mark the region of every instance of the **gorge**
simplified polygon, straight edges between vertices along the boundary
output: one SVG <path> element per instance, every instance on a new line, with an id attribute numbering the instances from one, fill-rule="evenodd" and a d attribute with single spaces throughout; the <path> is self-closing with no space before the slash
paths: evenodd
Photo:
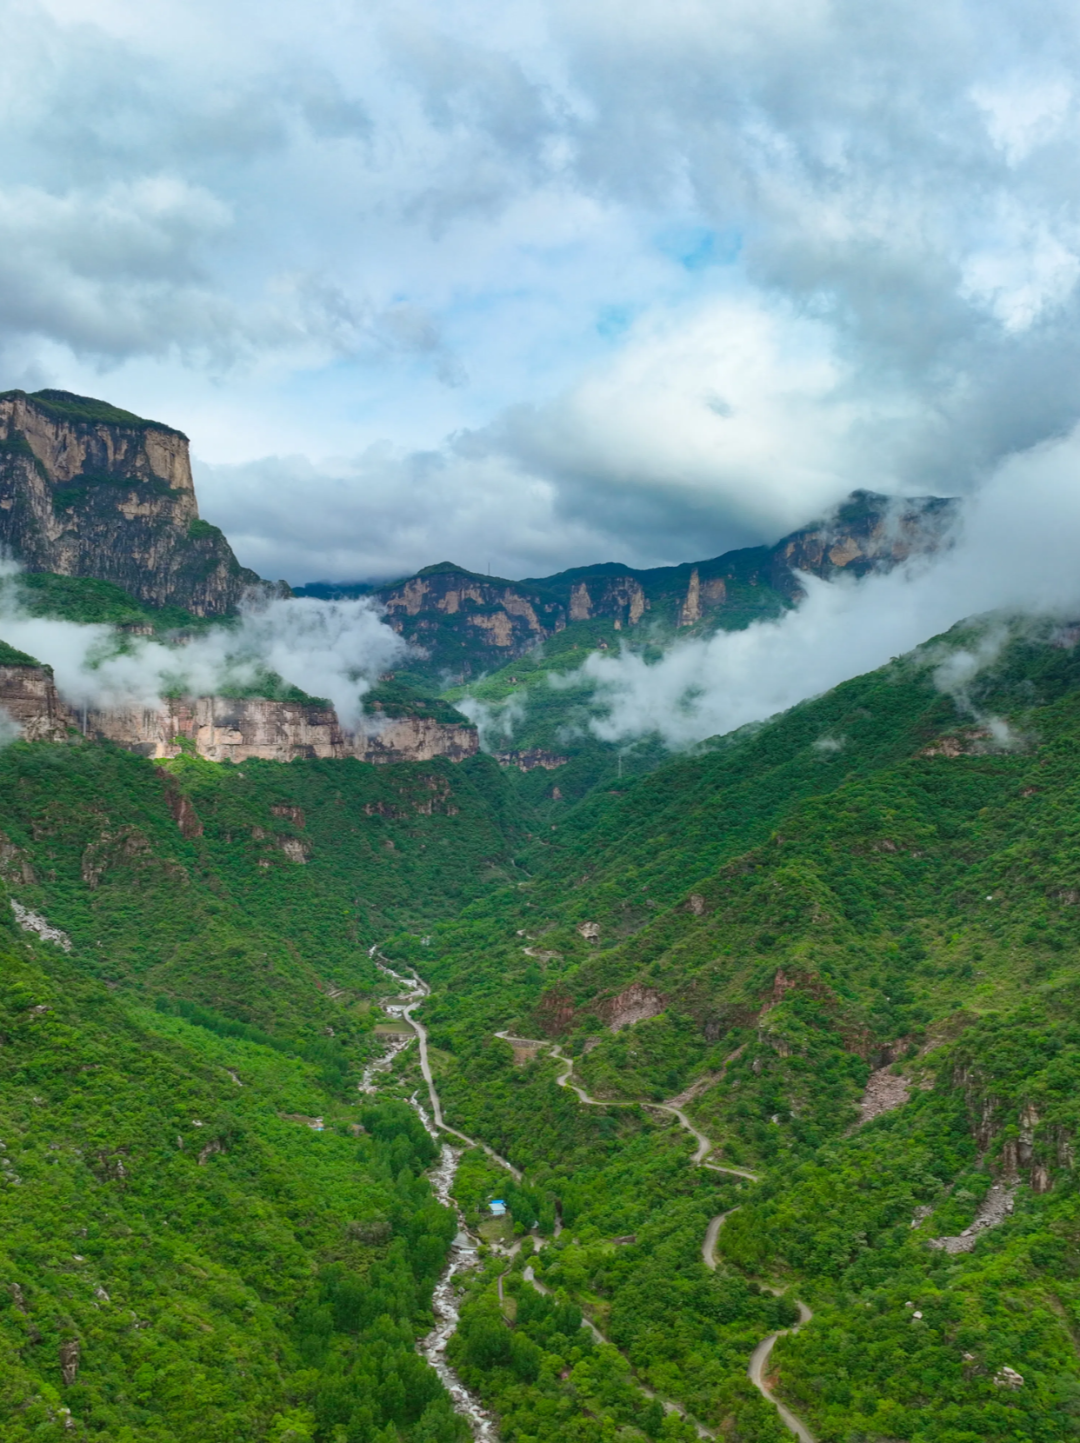
<path id="1" fill-rule="evenodd" d="M 516 583 L 433 567 L 375 597 L 405 647 L 363 679 L 362 721 L 352 729 L 286 671 L 222 692 L 83 705 L 11 639 L 92 634 L 121 663 L 152 642 L 182 660 L 210 625 L 238 635 L 223 551 L 194 590 L 181 534 L 187 490 L 154 513 L 171 579 L 135 590 L 119 559 L 127 510 L 182 451 L 165 429 L 47 396 L 7 398 L 42 475 L 15 437 L 12 487 L 71 487 L 96 446 L 122 479 L 54 514 L 57 570 L 24 570 L 0 628 L 0 702 L 8 715 L 0 766 L 0 1416 L 12 1443 L 94 1436 L 123 1443 L 693 1443 L 781 1443 L 795 1435 L 825 1443 L 1056 1443 L 1077 1433 L 1080 1236 L 1075 1152 L 1080 1126 L 1075 758 L 1080 734 L 1080 628 L 1061 617 L 980 618 L 764 722 L 685 750 L 619 748 L 587 733 L 581 658 L 627 641 L 656 648 L 798 604 L 797 578 L 887 565 L 949 541 L 949 504 L 895 509 L 872 497 L 750 559 L 740 553 L 655 575 L 618 567 Z M 481 744 L 483 709 L 516 697 L 522 716 L 510 742 Z M 963 690 L 939 683 L 948 657 L 965 662 Z M 84 513 L 97 540 L 80 550 Z"/>

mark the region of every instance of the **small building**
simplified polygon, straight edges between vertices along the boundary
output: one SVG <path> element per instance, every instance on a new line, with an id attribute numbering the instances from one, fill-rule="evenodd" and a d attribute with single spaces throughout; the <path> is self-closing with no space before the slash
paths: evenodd
<path id="1" fill-rule="evenodd" d="M 491 1214 L 496 1217 L 501 1217 L 505 1215 L 507 1211 L 507 1204 L 502 1200 L 492 1200 L 489 1205 Z"/>

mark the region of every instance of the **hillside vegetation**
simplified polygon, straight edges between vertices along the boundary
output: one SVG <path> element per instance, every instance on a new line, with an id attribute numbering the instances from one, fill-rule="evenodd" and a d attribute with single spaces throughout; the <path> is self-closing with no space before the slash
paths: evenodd
<path id="1" fill-rule="evenodd" d="M 83 1432 L 109 1439 L 310 1439 L 322 1443 L 449 1443 L 468 1434 L 415 1348 L 455 1224 L 423 1178 L 435 1150 L 406 1101 L 421 1084 L 414 1049 L 401 1053 L 376 1104 L 356 1092 L 361 1069 L 385 1045 L 378 952 L 432 985 L 422 1011 L 447 1121 L 510 1158 L 521 1182 L 467 1151 L 456 1190 L 468 1220 L 494 1242 L 487 1201 L 504 1198 L 518 1254 L 486 1252 L 473 1276 L 449 1356 L 515 1443 L 697 1437 L 665 1398 L 732 1443 L 775 1443 L 790 1435 L 745 1375 L 750 1352 L 809 1304 L 813 1321 L 778 1341 L 771 1363 L 780 1391 L 824 1443 L 1048 1443 L 1080 1433 L 1080 1213 L 1074 1177 L 1080 1082 L 1080 794 L 1080 660 L 1071 631 L 969 626 L 780 717 L 634 775 L 555 771 L 500 770 L 490 758 L 378 768 L 347 761 L 219 766 L 186 756 L 159 766 L 104 745 L 13 745 L 0 752 L 0 866 L 16 900 L 70 936 L 71 951 L 7 928 L 0 935 L 4 1266 L 0 1395 L 16 1439 Z M 942 689 L 942 661 L 964 651 L 988 658 L 956 695 Z M 707 1140 L 703 1156 L 669 1110 L 673 1099 Z M 712 1269 L 702 1259 L 706 1226 L 722 1213 Z"/>

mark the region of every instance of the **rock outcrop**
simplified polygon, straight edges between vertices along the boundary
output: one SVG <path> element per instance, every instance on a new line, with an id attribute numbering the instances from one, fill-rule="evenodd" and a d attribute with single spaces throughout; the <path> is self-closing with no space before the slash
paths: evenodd
<path id="1" fill-rule="evenodd" d="M 249 698 L 200 697 L 171 700 L 154 707 L 72 708 L 59 695 L 48 667 L 6 666 L 0 668 L 0 707 L 16 724 L 25 740 L 61 741 L 80 736 L 110 741 L 152 759 L 174 758 L 186 748 L 209 760 L 239 762 L 256 759 L 285 762 L 298 758 L 354 758 L 373 763 L 428 761 L 441 756 L 457 762 L 478 753 L 479 744 L 475 727 L 409 715 L 368 722 L 369 730 L 345 731 L 330 705 Z"/>
<path id="2" fill-rule="evenodd" d="M 70 729 L 77 726 L 75 715 L 59 698 L 50 669 L 38 666 L 0 665 L 0 707 L 17 727 L 22 738 L 28 741 L 64 741 Z"/>
<path id="3" fill-rule="evenodd" d="M 425 569 L 409 579 L 374 591 L 394 629 L 426 649 L 432 671 L 464 677 L 501 665 L 576 623 L 606 623 L 617 631 L 630 631 L 648 622 L 672 629 L 743 625 L 756 617 L 776 615 L 802 595 L 801 572 L 824 577 L 888 569 L 915 555 L 931 552 L 946 544 L 958 505 L 953 499 L 931 497 L 899 500 L 859 490 L 827 518 L 780 540 L 775 546 L 743 548 L 706 561 L 645 570 L 605 564 L 517 582 L 468 572 L 448 561 Z M 300 589 L 302 594 L 329 598 L 370 592 L 370 587 L 321 583 Z"/>
<path id="4" fill-rule="evenodd" d="M 0 543 L 31 570 L 110 580 L 147 604 L 179 606 L 199 616 L 223 615 L 234 609 L 247 588 L 261 583 L 255 573 L 240 567 L 223 533 L 199 518 L 189 459 L 187 438 L 175 429 L 66 392 L 47 390 L 30 394 L 18 390 L 0 394 Z"/>

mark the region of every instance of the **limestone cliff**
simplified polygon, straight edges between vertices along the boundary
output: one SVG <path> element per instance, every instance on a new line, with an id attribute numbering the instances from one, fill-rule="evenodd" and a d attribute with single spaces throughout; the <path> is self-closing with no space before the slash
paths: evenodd
<path id="1" fill-rule="evenodd" d="M 17 727 L 22 738 L 29 741 L 63 741 L 68 737 L 68 728 L 76 725 L 75 715 L 59 698 L 50 670 L 40 666 L 0 665 L 0 708 Z"/>
<path id="2" fill-rule="evenodd" d="M 48 389 L 31 395 L 17 390 L 0 394 L 0 543 L 31 570 L 111 581 L 150 605 L 175 605 L 202 616 L 220 615 L 234 609 L 246 588 L 259 582 L 257 575 L 239 566 L 223 533 L 199 518 L 185 435 L 169 427 L 142 419 L 101 402 Z"/>
<path id="3" fill-rule="evenodd" d="M 792 589 L 795 570 L 828 578 L 841 571 L 857 575 L 890 568 L 916 555 L 933 553 L 946 543 L 958 510 L 955 498 L 894 499 L 864 491 L 856 491 L 830 518 L 782 539 L 773 550 L 772 567 L 774 584 L 783 589 Z"/>
<path id="4" fill-rule="evenodd" d="M 946 544 L 959 505 L 954 499 L 931 497 L 899 499 L 859 490 L 827 517 L 780 540 L 775 546 L 742 548 L 705 561 L 639 571 L 610 563 L 517 582 L 468 572 L 448 561 L 428 568 L 408 579 L 373 592 L 386 607 L 390 625 L 428 652 L 430 674 L 466 676 L 500 665 L 576 623 L 597 623 L 621 632 L 650 622 L 663 629 L 737 627 L 760 617 L 778 614 L 801 596 L 800 572 L 826 577 L 886 569 Z M 325 596 L 357 594 L 370 588 L 318 584 L 302 589 L 303 594 Z"/>
<path id="5" fill-rule="evenodd" d="M 48 667 L 0 666 L 0 707 L 18 727 L 23 738 L 30 741 L 63 741 L 81 736 L 112 742 L 152 759 L 177 757 L 186 745 L 208 760 L 239 762 L 256 759 L 286 762 L 298 758 L 356 758 L 373 764 L 430 760 L 441 756 L 457 762 L 478 753 L 478 734 L 473 726 L 408 716 L 385 719 L 373 731 L 346 732 L 330 705 L 247 698 L 206 697 L 172 700 L 155 707 L 132 707 L 97 710 L 70 706 L 59 696 Z"/>

